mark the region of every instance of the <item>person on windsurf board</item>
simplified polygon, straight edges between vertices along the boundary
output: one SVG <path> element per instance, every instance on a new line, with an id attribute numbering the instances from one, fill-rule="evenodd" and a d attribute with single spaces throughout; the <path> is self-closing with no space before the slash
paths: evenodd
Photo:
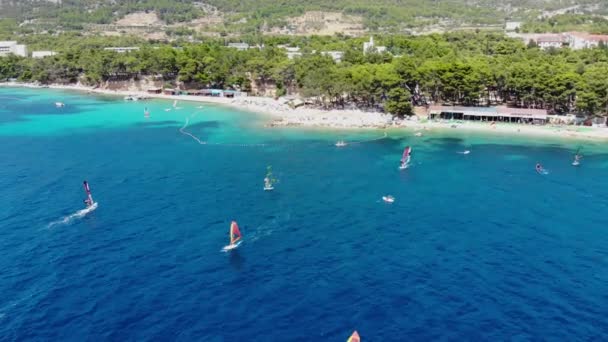
<path id="1" fill-rule="evenodd" d="M 90 189 L 88 182 L 85 180 L 83 183 L 83 184 L 87 197 L 84 201 L 85 204 L 87 208 L 91 207 L 94 203 Z"/>
<path id="2" fill-rule="evenodd" d="M 577 166 L 580 165 L 580 161 L 582 157 L 582 155 L 580 153 L 580 148 L 579 148 L 576 153 L 574 157 L 574 160 L 572 164 L 573 166 Z"/>
<path id="3" fill-rule="evenodd" d="M 399 169 L 405 169 L 409 166 L 411 158 L 411 152 L 412 150 L 410 146 L 407 146 L 404 150 L 400 163 Z"/>
<path id="4" fill-rule="evenodd" d="M 230 227 L 229 234 L 230 240 L 230 244 L 221 249 L 225 252 L 236 248 L 240 245 L 242 237 L 240 230 L 236 221 L 232 221 Z"/>

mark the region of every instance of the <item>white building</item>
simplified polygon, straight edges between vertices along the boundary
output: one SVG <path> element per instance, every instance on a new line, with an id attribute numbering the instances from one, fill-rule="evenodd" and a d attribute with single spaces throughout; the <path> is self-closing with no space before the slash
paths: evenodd
<path id="1" fill-rule="evenodd" d="M 0 41 L 0 56 L 6 56 L 10 54 L 11 54 L 23 57 L 27 57 L 28 54 L 26 45 L 21 45 L 16 43 L 18 42 L 15 41 Z"/>
<path id="2" fill-rule="evenodd" d="M 300 51 L 300 47 L 292 47 L 282 44 L 281 45 L 277 45 L 277 48 L 285 49 L 288 60 L 289 59 L 293 59 L 297 57 L 301 57 L 303 55 Z"/>
<path id="3" fill-rule="evenodd" d="M 32 54 L 32 58 L 42 58 L 56 55 L 57 53 L 53 51 L 33 51 Z"/>
<path id="4" fill-rule="evenodd" d="M 335 61 L 333 62 L 339 63 L 341 62 L 344 54 L 344 52 L 340 51 L 322 51 L 321 54 L 325 56 L 329 56 Z"/>
<path id="5" fill-rule="evenodd" d="M 600 42 L 608 43 L 608 35 L 595 35 L 584 33 L 576 32 L 569 33 L 570 38 L 570 42 L 571 48 L 576 50 L 581 49 L 589 48 L 598 47 Z"/>
<path id="6" fill-rule="evenodd" d="M 104 50 L 109 51 L 113 51 L 119 53 L 123 53 L 140 50 L 140 48 L 138 47 L 107 47 L 109 48 L 104 48 Z"/>
<path id="7" fill-rule="evenodd" d="M 228 46 L 230 48 L 234 48 L 240 51 L 248 50 L 250 46 L 246 43 L 229 43 Z"/>
<path id="8" fill-rule="evenodd" d="M 521 27 L 522 23 L 520 22 L 516 22 L 512 21 L 510 22 L 506 22 L 505 27 L 505 31 L 508 32 L 513 32 L 518 31 Z"/>
<path id="9" fill-rule="evenodd" d="M 297 57 L 301 57 L 303 54 L 300 52 L 289 52 L 289 50 L 286 54 L 288 59 L 293 59 Z"/>
<path id="10" fill-rule="evenodd" d="M 382 53 L 386 52 L 387 48 L 384 46 L 375 46 L 373 36 L 370 36 L 370 40 L 368 42 L 364 42 L 363 45 L 363 53 L 365 54 L 369 52 Z"/>
<path id="11" fill-rule="evenodd" d="M 536 42 L 541 49 L 560 48 L 568 44 L 569 40 L 567 36 L 559 34 L 553 34 L 541 36 L 537 38 Z"/>

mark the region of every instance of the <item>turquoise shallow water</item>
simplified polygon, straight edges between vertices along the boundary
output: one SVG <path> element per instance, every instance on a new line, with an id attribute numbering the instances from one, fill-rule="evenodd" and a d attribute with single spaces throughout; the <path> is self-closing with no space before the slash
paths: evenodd
<path id="1" fill-rule="evenodd" d="M 261 117 L 221 107 L 180 102 L 181 110 L 163 111 L 172 103 L 160 101 L 127 103 L 119 99 L 56 91 L 0 88 L 0 301 L 0 335 L 2 340 L 178 340 L 233 341 L 248 338 L 264 341 L 343 341 L 357 328 L 364 341 L 444 340 L 603 340 L 608 336 L 606 296 L 608 289 L 608 243 L 606 237 L 608 198 L 608 149 L 603 144 L 548 141 L 474 135 L 465 132 L 431 133 L 416 139 L 411 132 L 389 132 L 389 138 L 337 148 L 332 145 L 336 140 L 363 141 L 383 136 L 379 131 L 353 132 L 265 129 Z M 88 215 L 61 221 L 82 208 L 82 179 L 88 179 L 99 207 Z M 229 222 L 237 219 L 244 237 L 243 245 L 231 253 L 219 252 L 227 243 Z M 279 182 L 275 193 L 261 191 L 266 165 L 272 165 Z M 413 167 L 401 173 L 396 166 L 405 145 L 413 145 Z M 585 157 L 580 168 L 570 166 L 572 154 L 580 144 Z M 178 131 L 190 119 L 186 131 L 211 144 L 202 145 Z M 533 170 L 538 160 L 551 172 L 543 177 Z M 391 193 L 397 200 L 392 206 L 381 202 L 380 196 Z M 151 119 L 143 119 L 144 106 L 150 109 Z M 53 107 L 56 100 L 67 103 L 63 109 Z M 466 156 L 455 153 L 466 148 L 473 152 Z"/>

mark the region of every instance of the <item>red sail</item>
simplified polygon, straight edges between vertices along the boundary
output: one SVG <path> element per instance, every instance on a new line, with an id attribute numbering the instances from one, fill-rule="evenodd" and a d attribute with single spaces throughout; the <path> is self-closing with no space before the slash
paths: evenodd
<path id="1" fill-rule="evenodd" d="M 237 223 L 235 222 L 237 221 L 232 221 L 230 229 L 230 243 L 233 244 L 239 240 L 240 240 L 242 236 Z"/>

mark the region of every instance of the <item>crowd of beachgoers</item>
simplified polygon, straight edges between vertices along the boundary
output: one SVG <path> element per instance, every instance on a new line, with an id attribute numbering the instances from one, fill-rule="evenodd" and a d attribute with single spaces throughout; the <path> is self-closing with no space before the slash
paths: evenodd
<path id="1" fill-rule="evenodd" d="M 472 121 L 434 120 L 429 120 L 415 116 L 398 119 L 387 113 L 358 110 L 354 109 L 336 109 L 326 110 L 304 106 L 293 108 L 287 99 L 249 96 L 232 98 L 203 96 L 153 94 L 143 91 L 121 90 L 110 90 L 79 85 L 50 85 L 49 88 L 81 91 L 92 93 L 120 96 L 138 96 L 144 98 L 151 98 L 219 104 L 268 116 L 267 127 L 302 127 L 340 129 L 375 129 L 406 128 L 415 130 L 421 135 L 430 130 L 456 129 L 503 134 L 547 136 L 570 138 L 599 139 L 608 139 L 608 127 L 588 127 L 568 125 L 533 125 Z M 41 87 L 33 84 L 12 83 L 2 83 L 3 86 Z"/>

